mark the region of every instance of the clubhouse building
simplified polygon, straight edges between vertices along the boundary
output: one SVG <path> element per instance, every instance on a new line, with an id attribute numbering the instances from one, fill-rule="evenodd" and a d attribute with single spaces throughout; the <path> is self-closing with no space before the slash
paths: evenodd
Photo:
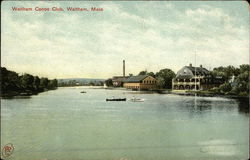
<path id="1" fill-rule="evenodd" d="M 189 66 L 185 66 L 180 69 L 177 73 L 176 77 L 173 79 L 172 80 L 172 90 L 206 90 L 210 89 L 214 87 L 218 87 L 219 85 L 223 83 L 223 82 L 222 78 L 218 77 L 213 77 L 209 71 L 205 68 L 200 65 L 200 67 L 193 67 L 191 63 Z"/>

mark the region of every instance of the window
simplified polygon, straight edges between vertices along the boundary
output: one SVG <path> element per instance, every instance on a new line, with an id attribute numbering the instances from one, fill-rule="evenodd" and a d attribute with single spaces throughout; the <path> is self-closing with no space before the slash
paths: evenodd
<path id="1" fill-rule="evenodd" d="M 185 69 L 184 68 L 183 74 L 187 74 L 187 70 Z"/>

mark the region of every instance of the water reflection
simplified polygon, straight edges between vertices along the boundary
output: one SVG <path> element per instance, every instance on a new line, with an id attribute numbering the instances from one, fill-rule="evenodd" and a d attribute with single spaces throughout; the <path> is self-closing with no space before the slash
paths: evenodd
<path id="1" fill-rule="evenodd" d="M 194 99 L 190 99 L 187 101 L 185 101 L 186 106 L 184 107 L 188 108 L 189 111 L 195 112 L 199 112 L 208 111 L 212 109 L 212 105 L 211 101 L 203 99 L 196 99 L 194 96 Z"/>
<path id="2" fill-rule="evenodd" d="M 248 114 L 249 112 L 249 99 L 244 99 L 246 100 L 237 100 L 238 104 L 239 108 L 238 106 L 238 110 L 241 114 L 242 113 Z"/>
<path id="3" fill-rule="evenodd" d="M 204 97 L 192 97 L 194 98 L 189 98 L 184 100 L 183 103 L 184 101 L 183 109 L 187 110 L 196 114 L 201 114 L 205 112 L 212 111 L 213 109 L 213 112 L 233 112 L 238 111 L 239 113 L 243 113 L 248 114 L 249 112 L 249 100 L 247 99 L 241 99 L 237 100 L 233 99 L 228 99 L 209 97 L 210 98 Z"/>
<path id="4" fill-rule="evenodd" d="M 4 97 L 1 97 L 1 99 L 29 99 L 33 97 L 31 96 L 8 96 Z"/>
<path id="5" fill-rule="evenodd" d="M 205 100 L 200 100 L 195 104 L 198 105 L 194 108 L 196 108 L 196 110 L 202 111 L 206 111 L 211 110 L 212 107 L 211 106 L 212 102 L 211 104 L 211 101 Z"/>
<path id="6" fill-rule="evenodd" d="M 168 159 L 175 160 L 185 159 L 188 160 L 235 159 L 234 156 L 244 160 L 248 153 L 247 149 L 247 144 L 249 132 L 247 127 L 249 119 L 244 115 L 239 113 L 249 113 L 248 104 L 229 99 L 214 97 L 196 97 L 195 103 L 195 97 L 166 94 L 147 94 L 133 95 L 124 91 L 115 90 L 85 89 L 87 94 L 79 94 L 84 89 L 68 88 L 64 88 L 34 96 L 30 99 L 6 100 L 2 100 L 1 121 L 1 128 L 5 131 L 0 133 L 4 145 L 10 142 L 16 145 L 15 154 L 11 158 L 14 160 L 23 159 L 27 160 L 42 159 L 41 154 L 48 159 L 58 159 L 62 160 L 75 159 L 90 159 L 103 160 L 118 159 L 115 157 L 127 157 L 138 160 L 153 159 L 164 160 Z M 122 102 L 107 103 L 104 98 L 112 96 L 131 98 L 133 96 L 145 99 L 144 102 L 137 103 L 129 101 Z M 188 159 L 186 155 L 195 155 Z"/>

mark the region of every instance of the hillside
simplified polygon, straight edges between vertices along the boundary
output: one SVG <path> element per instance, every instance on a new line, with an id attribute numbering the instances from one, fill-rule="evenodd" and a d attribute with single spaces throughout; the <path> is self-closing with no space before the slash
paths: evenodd
<path id="1" fill-rule="evenodd" d="M 103 85 L 103 84 L 105 80 L 106 79 L 100 79 L 84 78 L 68 78 L 66 79 L 58 79 L 58 86 L 72 86 L 87 85 Z"/>

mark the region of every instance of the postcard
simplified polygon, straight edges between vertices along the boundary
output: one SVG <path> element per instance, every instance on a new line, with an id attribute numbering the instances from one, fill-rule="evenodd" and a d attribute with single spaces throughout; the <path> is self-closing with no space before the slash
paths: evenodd
<path id="1" fill-rule="evenodd" d="M 249 159 L 249 4 L 245 1 L 2 1 L 1 10 L 1 144 L 1 160 L 7 160 L 245 160 Z"/>

